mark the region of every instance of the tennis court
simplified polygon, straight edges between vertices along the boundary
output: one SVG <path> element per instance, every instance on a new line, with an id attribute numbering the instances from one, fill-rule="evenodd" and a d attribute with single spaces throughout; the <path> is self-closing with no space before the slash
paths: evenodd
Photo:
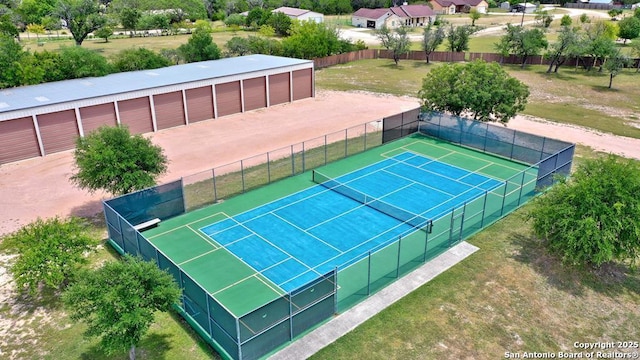
<path id="1" fill-rule="evenodd" d="M 139 255 L 171 273 L 183 290 L 178 310 L 191 326 L 226 359 L 258 359 L 356 304 L 410 272 L 448 250 L 452 246 L 505 216 L 535 196 L 539 189 L 553 184 L 558 175 L 566 175 L 570 172 L 575 145 L 440 114 L 427 114 L 418 126 L 416 109 L 383 119 L 381 128 L 364 124 L 360 132 L 347 129 L 339 134 L 329 134 L 178 180 L 105 201 L 104 206 L 110 242 L 118 252 Z M 149 222 L 158 226 L 140 232 Z"/>
<path id="2" fill-rule="evenodd" d="M 438 219 L 451 215 L 450 211 L 504 186 L 508 178 L 523 171 L 528 166 L 425 137 L 410 137 L 298 176 L 163 222 L 161 226 L 146 232 L 144 237 L 187 272 L 199 284 L 236 316 L 241 316 L 264 303 L 302 287 L 336 269 L 352 271 L 351 265 L 401 238 L 415 238 L 414 248 L 426 248 L 425 240 L 432 233 L 432 250 L 437 250 Z M 342 285 L 344 290 L 342 300 L 360 291 L 356 281 Z M 389 256 L 386 261 L 396 264 L 396 256 Z M 440 244 L 443 249 L 449 244 Z"/>

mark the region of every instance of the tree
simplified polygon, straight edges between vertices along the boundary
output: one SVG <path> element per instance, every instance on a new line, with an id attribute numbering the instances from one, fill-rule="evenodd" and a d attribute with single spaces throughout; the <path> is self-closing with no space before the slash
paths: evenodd
<path id="1" fill-rule="evenodd" d="M 481 18 L 482 14 L 475 8 L 474 8 L 469 11 L 469 17 L 471 18 L 472 22 L 471 26 L 475 26 L 475 21 Z"/>
<path id="2" fill-rule="evenodd" d="M 539 54 L 541 50 L 547 47 L 548 43 L 544 34 L 540 29 L 526 29 L 520 26 L 514 26 L 510 24 L 507 24 L 507 32 L 501 39 L 497 48 L 503 55 L 511 53 L 516 55 L 522 57 L 521 67 L 524 68 L 528 57 Z"/>
<path id="3" fill-rule="evenodd" d="M 485 121 L 498 121 L 505 124 L 518 112 L 524 109 L 529 93 L 528 87 L 517 79 L 510 77 L 506 71 L 497 63 L 487 63 L 481 60 L 477 60 L 466 64 L 459 63 L 447 64 L 431 70 L 423 80 L 422 87 L 418 94 L 424 110 L 446 112 L 459 116 L 466 113 L 470 114 L 474 120 Z"/>
<path id="4" fill-rule="evenodd" d="M 620 49 L 617 49 L 613 55 L 609 57 L 604 65 L 604 69 L 605 68 L 609 74 L 609 84 L 608 88 L 611 89 L 612 87 L 613 78 L 618 75 L 620 71 L 631 63 L 631 61 L 629 57 L 621 53 Z"/>
<path id="5" fill-rule="evenodd" d="M 443 27 L 436 27 L 434 31 L 433 26 L 427 26 L 424 30 L 421 45 L 423 51 L 425 52 L 426 62 L 429 63 L 429 58 L 431 53 L 436 50 L 438 46 L 442 43 L 445 37 L 445 32 Z"/>
<path id="6" fill-rule="evenodd" d="M 250 48 L 249 39 L 236 36 L 230 39 L 225 45 L 229 56 L 241 56 L 246 55 L 250 53 Z"/>
<path id="7" fill-rule="evenodd" d="M 292 18 L 281 12 L 278 12 L 271 14 L 266 22 L 266 25 L 270 25 L 275 31 L 276 35 L 283 37 L 289 35 L 290 30 L 292 25 Z"/>
<path id="8" fill-rule="evenodd" d="M 607 13 L 612 19 L 613 20 L 618 16 L 622 14 L 623 12 L 623 10 L 622 9 L 618 9 L 612 8 L 614 9 L 610 9 Z"/>
<path id="9" fill-rule="evenodd" d="M 67 46 L 62 48 L 59 50 L 60 58 L 60 67 L 59 69 L 64 79 L 68 79 L 103 76 L 112 72 L 112 68 L 105 58 L 97 52 L 76 46 Z"/>
<path id="10" fill-rule="evenodd" d="M 0 36 L 6 36 L 14 38 L 18 38 L 20 31 L 16 26 L 10 14 L 4 13 L 6 14 L 0 14 Z"/>
<path id="11" fill-rule="evenodd" d="M 383 25 L 380 29 L 375 32 L 376 37 L 381 41 L 381 45 L 390 52 L 395 63 L 397 66 L 401 56 L 409 52 L 410 48 L 410 43 L 407 32 L 407 28 L 403 26 L 398 28 L 393 31 Z"/>
<path id="12" fill-rule="evenodd" d="M 100 347 L 109 355 L 129 350 L 129 359 L 135 359 L 135 349 L 154 321 L 154 312 L 159 311 L 169 311 L 172 305 L 179 300 L 181 292 L 173 277 L 167 272 L 159 269 L 156 264 L 126 255 L 122 261 L 109 261 L 96 270 L 87 272 L 63 294 L 63 301 L 70 314 L 71 319 L 81 321 L 87 324 L 86 336 L 91 337 L 96 336 L 100 337 Z"/>
<path id="13" fill-rule="evenodd" d="M 103 26 L 106 22 L 106 18 L 101 14 L 99 4 L 94 0 L 59 0 L 55 9 L 54 14 L 66 22 L 67 26 L 73 37 L 77 46 L 80 46 L 89 34 Z"/>
<path id="14" fill-rule="evenodd" d="M 30 24 L 28 25 L 27 26 L 27 30 L 29 33 L 33 33 L 36 34 L 36 38 L 39 43 L 39 35 L 45 34 L 45 30 L 43 26 L 39 24 Z"/>
<path id="15" fill-rule="evenodd" d="M 568 26 L 572 25 L 572 19 L 570 15 L 566 14 L 562 16 L 560 23 L 562 27 Z"/>
<path id="16" fill-rule="evenodd" d="M 637 262 L 640 253 L 640 167 L 636 161 L 617 158 L 611 155 L 604 157 L 585 160 L 574 173 L 571 178 L 562 180 L 543 195 L 533 200 L 533 207 L 528 216 L 531 221 L 534 233 L 546 241 L 550 251 L 559 254 L 565 262 L 573 265 L 586 264 L 598 267 L 603 264 L 612 261 L 626 261 Z"/>
<path id="17" fill-rule="evenodd" d="M 48 220 L 39 219 L 23 227 L 3 240 L 3 246 L 19 255 L 10 270 L 19 290 L 26 290 L 29 295 L 34 296 L 41 290 L 59 290 L 71 281 L 80 267 L 88 262 L 85 253 L 93 251 L 99 242 L 89 234 L 88 226 L 80 218 L 71 218 L 64 220 L 56 217 Z"/>
<path id="18" fill-rule="evenodd" d="M 54 9 L 56 4 L 57 0 L 22 0 L 16 11 L 21 21 L 25 24 L 41 24 L 44 17 L 50 15 Z"/>
<path id="19" fill-rule="evenodd" d="M 99 38 L 105 39 L 105 43 L 107 43 L 109 38 L 113 35 L 113 30 L 114 29 L 109 26 L 104 26 L 94 32 L 94 35 Z"/>
<path id="20" fill-rule="evenodd" d="M 153 51 L 145 48 L 139 48 L 137 49 L 126 49 L 122 50 L 114 56 L 112 63 L 118 73 L 119 72 L 153 69 L 169 66 L 171 63 L 168 59 Z"/>
<path id="21" fill-rule="evenodd" d="M 618 37 L 623 39 L 625 45 L 628 40 L 634 39 L 640 37 L 640 18 L 634 17 L 627 17 L 618 22 L 619 31 Z"/>
<path id="22" fill-rule="evenodd" d="M 451 24 L 446 36 L 448 41 L 448 47 L 450 51 L 455 52 L 461 52 L 465 51 L 469 49 L 469 40 L 470 36 L 473 32 L 473 28 L 469 26 L 461 26 L 455 27 Z"/>
<path id="23" fill-rule="evenodd" d="M 547 69 L 547 73 L 551 73 L 552 69 L 557 73 L 558 69 L 569 57 L 569 55 L 573 48 L 578 44 L 579 40 L 578 30 L 569 26 L 562 26 L 558 34 L 558 40 L 552 44 L 550 50 L 545 54 L 545 58 L 550 60 L 549 68 Z"/>
<path id="24" fill-rule="evenodd" d="M 177 50 L 178 49 L 169 49 L 165 48 L 160 50 L 160 54 L 163 58 L 167 59 L 170 64 L 174 64 L 175 65 L 179 64 L 180 60 L 180 55 Z"/>
<path id="25" fill-rule="evenodd" d="M 0 35 L 0 88 L 6 88 L 19 86 L 22 84 L 19 65 L 23 57 L 25 57 L 28 53 L 24 51 L 21 45 L 15 41 L 13 37 L 2 35 Z"/>
<path id="26" fill-rule="evenodd" d="M 135 36 L 135 31 L 137 30 L 139 21 L 140 21 L 142 14 L 137 8 L 131 7 L 123 7 L 120 11 L 118 15 L 120 20 L 121 25 L 126 29 L 130 30 L 130 37 Z"/>
<path id="27" fill-rule="evenodd" d="M 633 43 L 632 41 L 631 48 L 632 54 L 634 54 L 636 58 L 640 58 L 640 41 L 634 41 Z M 640 60 L 638 60 L 637 63 L 636 72 L 640 72 Z"/>
<path id="28" fill-rule="evenodd" d="M 239 14 L 230 14 L 224 21 L 225 25 L 229 27 L 234 26 L 240 27 L 241 26 L 245 26 L 246 22 L 246 16 Z"/>
<path id="29" fill-rule="evenodd" d="M 283 55 L 289 57 L 307 59 L 311 59 L 341 53 L 344 45 L 340 40 L 338 30 L 324 23 L 318 23 L 310 21 L 303 21 L 305 22 L 294 23 L 291 29 L 291 35 L 281 41 Z"/>
<path id="30" fill-rule="evenodd" d="M 542 10 L 540 11 L 536 11 L 535 21 L 539 24 L 539 26 L 546 28 L 549 28 L 553 20 L 553 15 L 549 14 L 547 10 Z"/>
<path id="31" fill-rule="evenodd" d="M 178 51 L 184 61 L 188 63 L 209 60 L 219 59 L 221 56 L 221 52 L 217 45 L 213 41 L 211 35 L 211 29 L 208 25 L 198 25 L 185 45 L 184 44 L 178 47 Z"/>
<path id="32" fill-rule="evenodd" d="M 104 190 L 115 195 L 123 194 L 155 185 L 157 177 L 166 172 L 167 168 L 167 159 L 160 147 L 152 144 L 150 140 L 138 135 L 132 136 L 126 127 L 103 127 L 85 136 L 77 139 L 74 155 L 75 163 L 75 171 L 70 180 L 79 187 L 93 192 L 100 189 Z"/>

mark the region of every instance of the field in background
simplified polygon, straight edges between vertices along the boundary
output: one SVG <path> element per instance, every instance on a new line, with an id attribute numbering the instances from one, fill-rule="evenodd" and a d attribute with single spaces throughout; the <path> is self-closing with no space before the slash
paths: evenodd
<path id="1" fill-rule="evenodd" d="M 608 89 L 609 74 L 600 73 L 595 69 L 588 73 L 583 70 L 570 67 L 561 67 L 557 74 L 546 74 L 547 66 L 526 66 L 524 70 L 517 65 L 507 65 L 503 67 L 513 76 L 519 79 L 529 86 L 531 95 L 524 113 L 560 123 L 579 125 L 618 135 L 636 138 L 640 138 L 640 89 L 637 85 L 639 76 L 634 69 L 627 69 L 614 78 L 613 89 Z M 421 86 L 422 80 L 431 69 L 443 63 L 427 63 L 423 61 L 401 60 L 397 67 L 391 59 L 377 59 L 353 62 L 316 71 L 316 88 L 346 91 L 366 91 L 416 97 Z"/>

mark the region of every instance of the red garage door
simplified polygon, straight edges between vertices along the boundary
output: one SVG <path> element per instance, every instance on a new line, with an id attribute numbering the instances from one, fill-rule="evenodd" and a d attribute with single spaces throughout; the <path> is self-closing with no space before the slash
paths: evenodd
<path id="1" fill-rule="evenodd" d="M 304 69 L 302 70 L 298 70 L 293 72 L 293 101 L 297 100 L 312 97 L 312 69 Z"/>
<path id="2" fill-rule="evenodd" d="M 112 103 L 108 103 L 99 105 L 81 108 L 80 110 L 80 114 L 83 130 L 85 136 L 102 126 L 116 126 L 117 122 L 114 104 Z"/>
<path id="3" fill-rule="evenodd" d="M 147 97 L 133 99 L 118 102 L 118 107 L 120 114 L 120 119 L 122 124 L 128 126 L 131 133 L 136 134 L 151 132 L 153 131 L 153 127 L 149 101 Z"/>
<path id="4" fill-rule="evenodd" d="M 0 164 L 41 156 L 36 134 L 31 116 L 7 121 L 0 121 L 0 152 Z"/>
<path id="5" fill-rule="evenodd" d="M 234 82 L 219 84 L 215 85 L 216 97 L 216 104 L 218 111 L 218 116 L 223 116 L 238 113 L 242 111 L 240 88 L 240 81 L 234 81 Z"/>
<path id="6" fill-rule="evenodd" d="M 267 78 L 263 77 L 256 78 L 243 80 L 243 85 L 244 107 L 245 111 L 254 110 L 254 109 L 263 108 L 267 106 L 266 97 L 266 79 Z"/>
<path id="7" fill-rule="evenodd" d="M 75 147 L 75 142 L 79 134 L 77 127 L 77 123 L 74 110 L 66 110 L 58 112 L 38 115 L 37 118 L 41 137 L 43 144 L 45 154 L 67 150 Z"/>
<path id="8" fill-rule="evenodd" d="M 187 108 L 190 123 L 214 118 L 212 88 L 209 86 L 186 90 Z"/>
<path id="9" fill-rule="evenodd" d="M 156 95 L 153 96 L 156 117 L 157 129 L 163 129 L 184 125 L 185 125 L 185 120 L 183 102 L 182 94 L 181 90 L 176 92 Z"/>
<path id="10" fill-rule="evenodd" d="M 269 98 L 270 106 L 283 103 L 290 102 L 290 77 L 289 73 L 283 73 L 269 76 Z"/>

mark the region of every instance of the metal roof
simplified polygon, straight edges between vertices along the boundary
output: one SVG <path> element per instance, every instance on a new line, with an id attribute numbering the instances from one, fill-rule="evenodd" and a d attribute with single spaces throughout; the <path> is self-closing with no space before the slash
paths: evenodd
<path id="1" fill-rule="evenodd" d="M 0 90 L 0 114 L 7 112 L 98 97 L 118 94 L 197 81 L 218 78 L 245 73 L 256 72 L 314 62 L 307 60 L 256 54 L 252 55 L 178 65 L 155 69 L 112 74 L 101 77 L 75 79 Z"/>

